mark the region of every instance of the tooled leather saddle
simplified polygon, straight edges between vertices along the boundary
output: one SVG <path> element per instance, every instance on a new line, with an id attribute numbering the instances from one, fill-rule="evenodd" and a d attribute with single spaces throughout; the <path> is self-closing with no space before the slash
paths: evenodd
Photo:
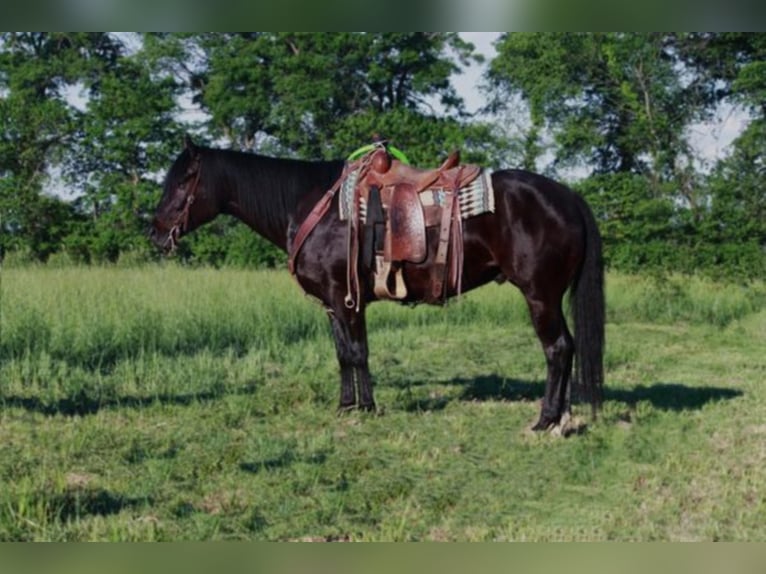
<path id="1" fill-rule="evenodd" d="M 358 160 L 347 164 L 342 176 L 317 205 L 299 228 L 293 241 L 289 261 L 290 271 L 295 273 L 293 261 L 306 237 L 328 209 L 334 195 L 340 190 L 339 204 L 341 219 L 348 221 L 349 233 L 346 306 L 359 310 L 360 301 L 359 262 L 374 270 L 374 290 L 377 298 L 403 300 L 408 296 L 405 263 L 422 264 L 428 259 L 427 228 L 438 227 L 438 246 L 430 264 L 431 286 L 425 302 L 440 303 L 446 299 L 447 290 L 459 293 L 463 262 L 462 219 L 465 215 L 494 210 L 490 179 L 477 165 L 459 165 L 459 152 L 453 152 L 438 168 L 420 169 L 393 158 L 382 142 Z M 477 211 L 474 205 L 467 207 L 460 197 L 461 190 L 479 188 L 484 198 L 489 198 L 490 205 Z"/>
<path id="2" fill-rule="evenodd" d="M 459 203 L 455 201 L 457 192 L 476 178 L 481 170 L 478 166 L 459 166 L 459 152 L 454 152 L 436 169 L 417 169 L 391 157 L 385 148 L 372 152 L 369 169 L 358 180 L 357 193 L 367 229 L 376 224 L 379 228 L 365 234 L 374 238 L 383 237 L 383 249 L 375 248 L 375 294 L 380 298 L 401 300 L 408 296 L 403 264 L 407 262 L 419 264 L 424 262 L 428 254 L 426 227 L 439 226 L 439 243 L 431 270 L 432 284 L 427 301 L 433 303 L 443 299 L 445 280 L 452 289 L 458 290 L 462 265 L 462 226 L 460 220 Z M 444 200 L 440 206 L 431 201 L 428 210 L 420 196 L 430 189 L 439 189 L 444 195 Z M 379 199 L 384 218 L 375 217 L 375 203 Z"/>

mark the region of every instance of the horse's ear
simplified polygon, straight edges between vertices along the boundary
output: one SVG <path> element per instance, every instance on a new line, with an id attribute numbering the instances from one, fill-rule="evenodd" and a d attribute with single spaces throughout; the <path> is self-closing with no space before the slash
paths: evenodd
<path id="1" fill-rule="evenodd" d="M 200 151 L 189 135 L 185 133 L 184 140 L 184 144 L 185 150 L 188 150 L 190 158 L 190 163 L 187 165 L 186 170 L 187 177 L 197 173 L 200 162 Z"/>
<path id="2" fill-rule="evenodd" d="M 193 155 L 195 155 L 197 151 L 197 146 L 196 146 L 188 133 L 187 132 L 184 136 L 184 147 L 185 149 L 190 151 Z"/>

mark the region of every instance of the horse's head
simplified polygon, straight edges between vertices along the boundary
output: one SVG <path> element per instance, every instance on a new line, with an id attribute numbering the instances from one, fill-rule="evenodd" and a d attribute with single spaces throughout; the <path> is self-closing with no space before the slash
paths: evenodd
<path id="1" fill-rule="evenodd" d="M 218 203 L 203 174 L 203 159 L 205 151 L 194 144 L 187 135 L 185 142 L 185 148 L 172 165 L 165 178 L 162 197 L 153 217 L 149 232 L 149 237 L 155 245 L 167 253 L 172 251 L 181 237 L 204 223 L 214 218 L 218 213 Z"/>

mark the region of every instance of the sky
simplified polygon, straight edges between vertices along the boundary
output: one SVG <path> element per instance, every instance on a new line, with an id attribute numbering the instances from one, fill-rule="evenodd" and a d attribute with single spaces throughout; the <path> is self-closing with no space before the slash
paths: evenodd
<path id="1" fill-rule="evenodd" d="M 485 63 L 481 65 L 475 64 L 465 69 L 463 73 L 455 76 L 454 81 L 455 88 L 464 100 L 466 104 L 467 111 L 471 113 L 475 112 L 486 103 L 478 88 L 482 76 L 490 60 L 495 57 L 496 51 L 492 44 L 502 33 L 496 32 L 459 32 L 461 38 L 474 44 L 477 51 L 485 56 Z"/>

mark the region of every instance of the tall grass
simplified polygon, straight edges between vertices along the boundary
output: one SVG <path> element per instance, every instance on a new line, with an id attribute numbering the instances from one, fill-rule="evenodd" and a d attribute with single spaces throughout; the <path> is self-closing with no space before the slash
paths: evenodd
<path id="1" fill-rule="evenodd" d="M 249 273 L 233 270 L 223 272 L 207 269 L 191 271 L 173 266 L 132 270 L 112 268 L 80 268 L 13 270 L 4 274 L 2 308 L 3 328 L 0 355 L 5 358 L 45 352 L 55 359 L 63 359 L 89 368 L 112 365 L 119 360 L 145 353 L 158 353 L 167 355 L 188 354 L 201 350 L 242 352 L 251 347 L 271 347 L 314 336 L 325 327 L 323 320 L 284 275 L 272 272 Z"/>
<path id="2" fill-rule="evenodd" d="M 616 274 L 610 274 L 607 279 L 607 308 L 608 320 L 615 323 L 638 321 L 666 324 L 683 322 L 723 327 L 736 320 L 763 309 L 766 304 L 766 285 L 762 282 L 752 282 L 748 284 L 723 283 L 700 277 L 676 275 L 639 277 Z"/>
<path id="3" fill-rule="evenodd" d="M 146 267 L 138 270 L 114 268 L 52 268 L 38 267 L 5 271 L 3 279 L 1 358 L 45 355 L 87 368 L 108 368 L 121 360 L 152 352 L 170 356 L 201 351 L 243 353 L 250 348 L 269 349 L 277 355 L 284 346 L 306 339 L 329 336 L 328 322 L 322 309 L 304 295 L 285 272 L 201 269 L 191 270 L 172 265 Z M 473 294 L 445 309 L 423 306 L 412 309 L 393 304 L 374 305 L 369 312 L 369 324 L 372 329 L 398 329 L 408 327 L 460 326 L 470 323 L 501 324 L 526 320 L 526 308 L 521 298 L 506 287 L 493 286 L 479 301 Z"/>
<path id="4" fill-rule="evenodd" d="M 104 399 L 128 389 L 138 392 L 179 392 L 192 381 L 204 380 L 210 385 L 239 385 L 289 361 L 318 363 L 320 355 L 334 356 L 328 322 L 321 308 L 305 296 L 286 272 L 201 269 L 189 269 L 170 264 L 131 269 L 112 267 L 19 268 L 3 271 L 0 307 L 0 357 L 4 378 L 21 394 L 40 392 L 50 400 L 73 395 Z M 498 331 L 501 342 L 503 329 L 523 327 L 524 339 L 516 343 L 534 353 L 518 365 L 521 369 L 540 362 L 524 299 L 513 286 L 492 284 L 467 294 L 443 308 L 419 306 L 414 309 L 391 303 L 375 304 L 367 310 L 373 362 L 401 361 L 396 352 L 378 354 L 381 348 L 395 350 L 409 335 L 396 333 L 429 333 L 423 348 L 435 345 L 430 362 L 449 361 L 447 342 L 462 330 L 455 343 L 465 346 L 486 344 L 467 333 Z M 699 278 L 671 277 L 664 280 L 609 274 L 607 281 L 608 320 L 615 325 L 632 322 L 704 324 L 719 328 L 762 309 L 766 303 L 766 289 L 761 282 L 747 286 L 718 284 Z M 635 349 L 617 344 L 607 351 L 607 364 L 629 360 Z M 422 359 L 401 366 L 402 381 L 415 371 L 427 370 Z M 312 360 L 289 349 L 304 341 L 315 345 Z M 233 367 L 238 359 L 251 366 L 244 372 Z M 398 368 L 387 363 L 381 366 L 396 374 Z"/>
<path id="5" fill-rule="evenodd" d="M 190 270 L 172 264 L 134 269 L 106 268 L 33 268 L 4 270 L 2 280 L 0 359 L 45 355 L 87 368 L 108 368 L 121 360 L 150 352 L 166 355 L 191 354 L 202 350 L 240 354 L 251 348 L 278 350 L 299 340 L 328 336 L 327 321 L 320 307 L 302 295 L 300 289 L 285 272 L 201 269 Z M 637 322 L 706 324 L 721 327 L 766 307 L 766 286 L 762 283 L 726 285 L 695 277 L 672 276 L 663 280 L 611 274 L 607 278 L 607 320 L 612 323 Z M 512 286 L 491 284 L 450 303 L 446 309 L 422 306 L 413 309 L 390 303 L 372 305 L 368 312 L 369 330 L 389 330 L 424 327 L 453 329 L 462 325 L 501 326 L 528 322 L 527 309 L 521 294 Z"/>

